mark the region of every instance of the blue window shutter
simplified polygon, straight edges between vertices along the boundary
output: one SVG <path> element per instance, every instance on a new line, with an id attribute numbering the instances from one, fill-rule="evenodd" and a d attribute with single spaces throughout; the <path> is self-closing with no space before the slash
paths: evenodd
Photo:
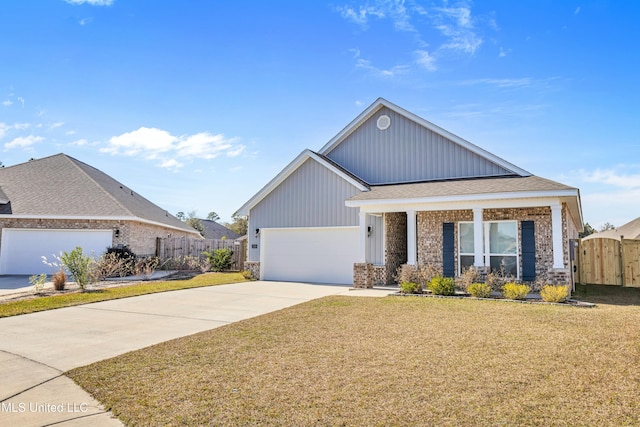
<path id="1" fill-rule="evenodd" d="M 536 277 L 536 265 L 535 240 L 534 221 L 522 221 L 521 224 L 522 260 L 522 280 L 528 282 L 535 281 Z"/>
<path id="2" fill-rule="evenodd" d="M 455 244 L 454 227 L 454 223 L 443 223 L 443 277 L 455 277 Z"/>

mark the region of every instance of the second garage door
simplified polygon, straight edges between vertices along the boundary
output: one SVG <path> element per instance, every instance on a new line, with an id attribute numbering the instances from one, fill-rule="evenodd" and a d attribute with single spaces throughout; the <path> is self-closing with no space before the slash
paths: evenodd
<path id="1" fill-rule="evenodd" d="M 2 237 L 0 247 L 0 274 L 29 274 L 50 273 L 49 267 L 43 264 L 42 256 L 46 257 L 49 261 L 53 261 L 53 255 L 59 256 L 60 252 L 68 252 L 78 246 L 82 247 L 85 254 L 99 257 L 112 243 L 113 230 L 53 230 L 31 229 L 10 229 L 4 228 L 2 232 Z"/>
<path id="2" fill-rule="evenodd" d="M 359 245 L 358 240 L 359 227 L 324 227 L 322 228 L 288 228 L 266 229 L 260 230 L 261 252 L 261 278 L 265 280 L 339 284 L 353 284 L 353 265 L 358 258 Z"/>

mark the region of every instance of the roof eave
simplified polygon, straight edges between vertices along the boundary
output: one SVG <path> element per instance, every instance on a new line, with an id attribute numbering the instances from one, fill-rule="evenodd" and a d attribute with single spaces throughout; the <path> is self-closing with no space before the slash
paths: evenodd
<path id="1" fill-rule="evenodd" d="M 171 225 L 134 216 L 81 216 L 59 215 L 47 215 L 25 214 L 16 215 L 12 214 L 0 214 L 0 219 L 33 219 L 56 220 L 70 220 L 83 221 L 87 220 L 100 221 L 133 221 L 175 230 L 193 234 L 201 237 L 198 231 L 194 229 L 192 230 Z"/>

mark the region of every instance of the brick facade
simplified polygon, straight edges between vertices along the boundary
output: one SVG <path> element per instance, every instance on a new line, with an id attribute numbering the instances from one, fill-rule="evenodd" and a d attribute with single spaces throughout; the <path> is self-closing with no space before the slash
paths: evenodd
<path id="1" fill-rule="evenodd" d="M 398 268 L 407 261 L 407 234 L 406 230 L 407 224 L 407 216 L 405 212 L 397 212 L 393 213 L 386 213 L 384 217 L 385 225 L 385 261 L 386 273 L 384 284 L 391 284 L 395 283 L 395 278 Z"/>
<path id="2" fill-rule="evenodd" d="M 521 234 L 521 221 L 534 221 L 536 260 L 536 277 L 546 280 L 552 283 L 569 285 L 571 280 L 569 254 L 569 239 L 578 238 L 578 231 L 569 215 L 569 209 L 563 204 L 562 211 L 563 259 L 565 268 L 557 269 L 553 268 L 553 250 L 551 207 L 488 209 L 483 209 L 483 221 L 515 220 L 518 224 L 518 240 Z M 449 221 L 455 224 L 454 230 L 455 253 L 458 254 L 458 222 L 463 221 L 473 221 L 473 210 L 459 210 L 457 211 L 422 211 L 417 213 L 417 262 L 421 265 L 430 264 L 442 272 L 443 264 L 442 254 L 443 238 L 442 224 Z M 383 280 L 388 284 L 394 283 L 397 269 L 407 261 L 406 212 L 385 213 L 385 231 L 386 235 L 385 258 L 386 277 L 376 274 L 364 264 L 354 264 L 354 280 L 359 279 L 357 286 L 371 286 L 380 284 Z M 520 268 L 522 272 L 522 247 L 518 245 Z M 458 272 L 458 257 L 455 257 L 455 271 Z M 356 275 L 356 265 L 360 266 Z"/>
<path id="3" fill-rule="evenodd" d="M 251 278 L 256 280 L 260 280 L 260 262 L 254 261 L 246 261 L 245 263 L 244 261 L 243 269 L 250 272 L 251 276 Z"/>
<path id="4" fill-rule="evenodd" d="M 169 234 L 173 237 L 189 237 L 193 234 L 170 228 L 140 222 L 123 220 L 100 220 L 80 219 L 76 220 L 68 219 L 37 219 L 3 218 L 0 222 L 0 231 L 5 228 L 18 228 L 52 230 L 60 229 L 69 230 L 73 229 L 84 230 L 88 229 L 99 230 L 113 229 L 112 246 L 120 244 L 128 246 L 135 254 L 141 256 L 156 255 L 156 238 L 166 238 Z M 115 236 L 118 229 L 118 237 Z"/>

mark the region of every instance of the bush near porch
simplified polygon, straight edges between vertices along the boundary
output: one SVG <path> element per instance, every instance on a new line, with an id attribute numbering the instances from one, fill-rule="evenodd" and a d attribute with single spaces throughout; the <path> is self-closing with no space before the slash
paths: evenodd
<path id="1" fill-rule="evenodd" d="M 490 298 L 497 293 L 506 299 L 523 300 L 532 292 L 539 292 L 543 301 L 560 303 L 566 301 L 569 295 L 568 287 L 561 285 L 552 285 L 542 279 L 530 284 L 519 283 L 511 276 L 490 272 L 485 275 L 482 282 L 482 275 L 473 267 L 469 267 L 460 275 L 455 278 L 444 278 L 440 270 L 430 265 L 403 265 L 397 271 L 396 279 L 399 285 L 401 294 L 422 294 L 425 288 L 429 292 L 435 295 L 468 295 L 478 298 Z"/>

